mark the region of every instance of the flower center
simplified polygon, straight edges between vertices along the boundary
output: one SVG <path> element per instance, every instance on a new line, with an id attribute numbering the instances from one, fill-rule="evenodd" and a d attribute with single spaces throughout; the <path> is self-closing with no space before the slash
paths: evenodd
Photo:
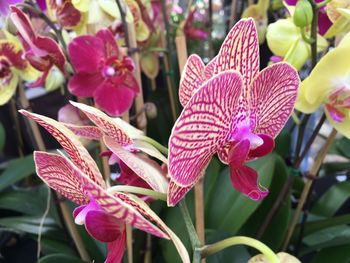
<path id="1" fill-rule="evenodd" d="M 118 58 L 113 57 L 109 59 L 108 59 L 105 64 L 102 71 L 103 76 L 107 78 L 116 76 L 124 74 L 125 72 L 129 70 L 127 63 L 126 64 L 123 57 L 123 60 L 118 59 Z"/>
<path id="2" fill-rule="evenodd" d="M 0 58 L 0 83 L 3 84 L 7 84 L 11 78 L 12 74 L 11 69 L 10 71 L 11 64 L 4 58 Z"/>
<path id="3" fill-rule="evenodd" d="M 338 85 L 338 87 L 331 92 L 328 97 L 328 99 L 325 105 L 325 106 L 333 120 L 338 123 L 343 121 L 343 120 L 346 115 L 346 110 L 350 110 L 350 76 L 344 81 L 342 81 L 342 83 Z"/>

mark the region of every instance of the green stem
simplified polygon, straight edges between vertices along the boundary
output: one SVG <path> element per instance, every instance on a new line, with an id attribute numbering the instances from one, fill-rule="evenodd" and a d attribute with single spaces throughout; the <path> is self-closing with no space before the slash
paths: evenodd
<path id="1" fill-rule="evenodd" d="M 280 262 L 277 255 L 267 246 L 261 242 L 255 239 L 249 237 L 241 236 L 238 236 L 234 237 L 228 238 L 213 244 L 205 246 L 201 248 L 201 252 L 202 258 L 204 258 L 208 256 L 216 253 L 228 247 L 236 245 L 246 245 L 254 248 L 258 250 L 267 257 L 268 261 L 272 263 L 278 263 Z"/>
<path id="2" fill-rule="evenodd" d="M 307 36 L 305 31 L 305 27 L 304 27 L 302 28 L 301 29 L 301 33 L 303 40 L 307 43 L 311 45 L 314 41 L 314 39 L 311 39 L 313 38 Z"/>
<path id="3" fill-rule="evenodd" d="M 126 11 L 123 5 L 120 0 L 116 0 L 116 3 L 118 7 L 120 14 L 124 31 L 125 39 L 125 43 L 127 48 L 130 48 L 130 42 L 129 38 L 128 25 L 126 19 Z"/>
<path id="4" fill-rule="evenodd" d="M 316 3 L 316 8 L 317 10 L 321 8 L 330 2 L 332 0 L 324 0 L 324 1 L 317 4 Z"/>
<path id="5" fill-rule="evenodd" d="M 179 205 L 183 218 L 185 222 L 186 228 L 189 235 L 189 236 L 193 250 L 194 251 L 198 248 L 200 247 L 200 241 L 190 216 L 186 203 L 185 199 L 181 200 L 183 201 L 180 201 Z"/>
<path id="6" fill-rule="evenodd" d="M 166 194 L 148 189 L 147 189 L 140 187 L 131 186 L 125 185 L 116 185 L 118 186 L 113 186 L 107 189 L 107 192 L 111 194 L 119 192 L 126 192 L 131 193 L 145 195 L 154 198 L 158 200 L 167 201 L 167 197 Z"/>
<path id="7" fill-rule="evenodd" d="M 151 138 L 147 136 L 141 135 L 136 137 L 138 138 L 137 139 L 141 140 L 142 141 L 147 142 L 156 148 L 162 153 L 167 156 L 168 156 L 168 149 L 164 146 L 158 142 Z"/>

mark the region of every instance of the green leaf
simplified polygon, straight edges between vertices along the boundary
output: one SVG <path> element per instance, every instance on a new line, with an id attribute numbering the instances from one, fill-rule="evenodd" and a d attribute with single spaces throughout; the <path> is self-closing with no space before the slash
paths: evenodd
<path id="1" fill-rule="evenodd" d="M 20 188 L 15 191 L 0 193 L 0 208 L 7 209 L 15 211 L 20 212 L 26 215 L 36 216 L 42 216 L 46 209 L 48 195 L 47 197 L 48 190 L 47 186 L 43 185 L 27 189 L 22 189 Z M 58 216 L 54 202 L 51 197 L 51 203 L 49 213 L 48 215 L 56 219 L 58 224 L 59 224 Z"/>
<path id="2" fill-rule="evenodd" d="M 17 182 L 20 180 L 25 178 L 35 173 L 35 167 L 33 158 L 32 154 L 25 157 L 16 159 L 9 162 L 6 168 L 0 176 L 0 191 Z"/>
<path id="3" fill-rule="evenodd" d="M 83 263 L 86 261 L 83 261 L 80 259 L 76 257 L 69 256 L 64 254 L 52 254 L 43 257 L 39 259 L 38 263 L 76 263 Z"/>
<path id="4" fill-rule="evenodd" d="M 214 195 L 213 195 L 205 208 L 206 214 L 205 220 L 207 228 L 224 230 L 234 236 L 238 231 L 260 205 L 263 202 L 257 202 L 252 200 L 235 190 L 232 185 L 229 174 L 229 170 L 227 167 L 220 175 L 215 186 Z M 267 156 L 256 160 L 249 163 L 249 166 L 258 171 L 259 175 L 259 180 L 263 186 L 268 188 L 271 182 L 272 176 L 274 172 L 277 156 L 276 154 L 271 154 Z"/>
<path id="5" fill-rule="evenodd" d="M 2 152 L 5 145 L 6 139 L 6 133 L 3 125 L 0 121 L 0 152 Z"/>
<path id="6" fill-rule="evenodd" d="M 61 232 L 57 227 L 54 220 L 51 218 L 46 218 L 44 222 L 43 226 L 40 230 L 40 227 L 41 217 L 18 216 L 16 217 L 12 217 L 0 218 L 0 225 L 14 230 L 19 231 L 25 232 L 31 234 L 37 235 L 39 233 L 39 229 L 43 234 L 48 234 L 50 231 L 52 236 L 57 235 L 56 238 L 64 238 L 61 236 L 63 236 Z"/>
<path id="7" fill-rule="evenodd" d="M 317 253 L 312 260 L 311 263 L 327 263 L 331 262 L 342 263 L 349 263 L 350 261 L 350 245 L 346 244 L 348 245 L 345 245 L 323 249 L 318 252 Z"/>
<path id="8" fill-rule="evenodd" d="M 350 151 L 349 153 L 350 145 L 350 140 L 344 137 L 343 138 L 336 140 L 333 145 L 335 149 L 335 152 L 347 158 L 350 158 Z"/>
<path id="9" fill-rule="evenodd" d="M 76 252 L 75 251 L 70 245 L 69 247 L 69 242 L 65 241 L 66 242 L 59 241 L 52 238 L 41 237 L 41 247 L 42 251 L 45 255 L 50 254 L 60 253 L 71 256 L 76 256 Z"/>
<path id="10" fill-rule="evenodd" d="M 345 225 L 336 226 L 321 230 L 314 233 L 308 236 L 303 239 L 303 243 L 307 245 L 307 247 L 301 250 L 301 256 L 320 249 L 348 244 L 350 243 L 350 227 Z"/>
<path id="11" fill-rule="evenodd" d="M 285 130 L 284 130 L 276 137 L 275 142 L 275 147 L 274 151 L 283 157 L 287 157 L 291 148 L 291 133 Z"/>
<path id="12" fill-rule="evenodd" d="M 332 217 L 336 212 L 349 197 L 350 189 L 350 181 L 345 181 L 347 182 L 341 182 L 335 185 L 334 185 L 327 190 L 317 202 L 314 206 L 311 211 L 314 214 L 326 217 Z"/>
<path id="13" fill-rule="evenodd" d="M 255 237 L 256 235 L 279 195 L 281 190 L 286 182 L 288 177 L 288 171 L 283 159 L 277 156 L 273 173 L 273 177 L 270 188 L 270 192 L 268 196 L 264 199 L 260 207 L 257 209 L 244 226 L 244 235 L 248 234 L 250 236 Z M 271 248 L 277 252 L 282 243 L 287 230 L 289 217 L 291 212 L 291 206 L 290 195 L 286 199 L 282 204 L 280 208 L 275 215 L 270 221 L 265 231 L 260 240 Z"/>

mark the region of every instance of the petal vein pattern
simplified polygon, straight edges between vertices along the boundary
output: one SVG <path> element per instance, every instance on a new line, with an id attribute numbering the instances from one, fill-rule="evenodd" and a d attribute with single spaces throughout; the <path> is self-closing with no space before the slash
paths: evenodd
<path id="1" fill-rule="evenodd" d="M 195 54 L 191 54 L 188 58 L 183 70 L 180 82 L 179 89 L 179 99 L 182 106 L 184 107 L 188 102 L 197 89 L 201 86 L 204 80 L 204 72 L 205 68 L 204 64 L 199 56 Z"/>
<path id="2" fill-rule="evenodd" d="M 257 134 L 263 134 L 268 135 L 273 138 L 277 136 L 286 123 L 292 112 L 297 95 L 300 81 L 296 70 L 287 63 L 277 63 L 266 68 L 259 73 L 253 81 L 250 92 L 250 118 L 255 128 L 253 132 Z"/>
<path id="3" fill-rule="evenodd" d="M 132 144 L 132 140 L 114 120 L 110 117 L 109 116 L 93 107 L 81 103 L 71 102 L 73 101 L 69 102 L 74 106 L 80 109 L 94 124 L 100 128 L 119 143 L 123 146 L 126 146 Z"/>
<path id="4" fill-rule="evenodd" d="M 237 70 L 242 74 L 244 86 L 243 95 L 246 99 L 249 93 L 249 85 L 255 76 L 259 71 L 259 49 L 258 38 L 254 20 L 250 18 L 248 19 L 241 19 L 231 30 L 226 37 L 222 45 L 216 60 L 215 74 L 229 70 Z"/>
<path id="5" fill-rule="evenodd" d="M 60 144 L 76 166 L 86 174 L 92 180 L 96 183 L 101 186 L 105 186 L 102 176 L 95 162 L 76 136 L 75 134 L 62 124 L 50 118 L 23 110 L 20 110 L 20 113 L 35 121 L 49 132 Z"/>
<path id="6" fill-rule="evenodd" d="M 231 123 L 234 123 L 235 111 L 240 96 L 242 85 L 242 80 L 239 72 L 230 71 L 226 71 L 215 76 L 207 82 L 196 92 L 183 110 L 172 131 L 169 142 L 169 174 L 172 180 L 177 184 L 184 187 L 192 185 L 199 179 L 203 170 L 217 150 L 226 143 L 231 127 Z"/>

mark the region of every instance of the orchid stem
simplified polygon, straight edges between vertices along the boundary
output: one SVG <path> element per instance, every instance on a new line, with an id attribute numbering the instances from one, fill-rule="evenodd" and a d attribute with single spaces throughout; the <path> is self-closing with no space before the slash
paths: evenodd
<path id="1" fill-rule="evenodd" d="M 325 0 L 321 2 L 315 5 L 317 6 L 315 7 L 316 9 L 317 10 L 321 8 L 330 2 L 332 0 Z"/>
<path id="2" fill-rule="evenodd" d="M 280 261 L 275 253 L 267 246 L 261 242 L 255 239 L 249 237 L 241 236 L 238 236 L 234 237 L 228 238 L 213 244 L 202 247 L 204 248 L 199 249 L 201 252 L 202 257 L 206 257 L 210 255 L 214 254 L 222 250 L 231 246 L 240 245 L 246 245 L 254 248 L 258 250 L 267 257 L 268 261 L 272 263 L 279 263 Z"/>
<path id="3" fill-rule="evenodd" d="M 125 37 L 125 43 L 128 48 L 130 48 L 129 38 L 128 33 L 128 27 L 126 19 L 126 15 L 124 7 L 121 2 L 120 0 L 116 0 L 116 3 L 120 12 L 120 14 L 123 26 Z"/>
<path id="4" fill-rule="evenodd" d="M 115 186 L 109 187 L 107 191 L 111 194 L 119 192 L 126 192 L 135 194 L 139 194 L 147 196 L 154 198 L 158 200 L 167 201 L 167 197 L 166 194 L 148 189 L 140 187 L 131 186 L 125 185 L 117 185 Z"/>
<path id="5" fill-rule="evenodd" d="M 337 132 L 334 128 L 327 139 L 327 140 L 325 144 L 322 148 L 314 164 L 310 170 L 309 175 L 310 175 L 305 184 L 297 207 L 294 214 L 288 231 L 287 236 L 284 242 L 282 250 L 284 251 L 286 250 L 293 233 L 301 212 L 303 207 L 311 188 L 313 181 L 312 177 L 316 177 L 318 172 L 327 153 L 337 133 Z"/>
<path id="6" fill-rule="evenodd" d="M 194 252 L 195 250 L 195 249 L 200 247 L 200 241 L 199 239 L 196 231 L 189 213 L 185 199 L 182 199 L 179 204 L 180 209 L 183 217 L 190 240 L 193 250 Z"/>
<path id="7" fill-rule="evenodd" d="M 147 136 L 141 136 L 143 135 L 139 136 L 136 138 L 142 141 L 147 142 L 156 148 L 162 153 L 166 156 L 168 156 L 168 149 L 164 146 L 162 145 L 158 142 L 151 138 Z"/>

